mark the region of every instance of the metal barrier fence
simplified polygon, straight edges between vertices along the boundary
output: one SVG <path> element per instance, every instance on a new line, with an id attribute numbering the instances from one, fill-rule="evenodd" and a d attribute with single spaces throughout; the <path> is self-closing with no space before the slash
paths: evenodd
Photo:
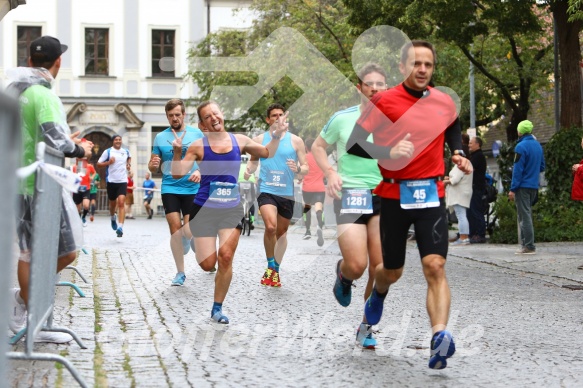
<path id="1" fill-rule="evenodd" d="M 3 231 L 0 235 L 0 269 L 0 332 L 6 332 L 8 327 L 9 306 L 8 302 L 11 262 L 12 258 L 13 236 L 10 232 L 15 230 L 14 224 L 15 218 L 17 180 L 14 172 L 18 164 L 20 153 L 15 151 L 20 149 L 21 138 L 19 129 L 20 125 L 19 107 L 17 102 L 0 91 L 0 133 L 2 137 L 0 144 L 0 153 L 2 157 L 2 163 L 0 163 L 0 182 L 4 184 L 3 191 L 4 200 L 0 201 L 1 227 Z M 6 356 L 7 347 L 5 339 L 0 344 L 0 386 L 6 381 Z"/>
<path id="2" fill-rule="evenodd" d="M 88 386 L 70 362 L 65 358 L 59 355 L 50 353 L 34 353 L 34 337 L 41 331 L 63 332 L 71 335 L 81 348 L 86 348 L 77 335 L 68 328 L 53 326 L 53 313 L 55 290 L 55 285 L 58 279 L 56 271 L 62 206 L 62 187 L 39 167 L 36 177 L 35 190 L 32 213 L 33 220 L 32 253 L 30 264 L 29 295 L 27 307 L 27 326 L 12 339 L 10 343 L 16 343 L 26 334 L 25 352 L 6 352 L 8 359 L 50 361 L 57 362 L 65 366 L 82 387 Z M 44 160 L 44 163 L 62 166 L 64 158 L 62 153 L 39 143 L 37 149 L 37 160 Z"/>

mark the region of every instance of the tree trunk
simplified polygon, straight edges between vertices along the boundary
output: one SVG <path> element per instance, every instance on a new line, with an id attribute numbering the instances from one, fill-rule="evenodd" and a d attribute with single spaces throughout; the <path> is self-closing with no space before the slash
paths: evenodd
<path id="1" fill-rule="evenodd" d="M 582 91 L 581 49 L 579 39 L 579 33 L 582 27 L 582 21 L 568 22 L 568 13 L 567 15 L 568 2 L 566 0 L 554 2 L 553 13 L 556 24 L 559 44 L 560 72 L 560 95 L 561 99 L 560 110 L 560 125 L 561 129 L 573 127 L 583 127 L 582 110 Z"/>
<path id="2" fill-rule="evenodd" d="M 511 119 L 506 129 L 507 141 L 510 142 L 516 141 L 518 138 L 518 134 L 517 130 L 518 124 L 522 121 L 527 119 L 526 115 L 521 109 L 517 109 L 512 111 Z"/>

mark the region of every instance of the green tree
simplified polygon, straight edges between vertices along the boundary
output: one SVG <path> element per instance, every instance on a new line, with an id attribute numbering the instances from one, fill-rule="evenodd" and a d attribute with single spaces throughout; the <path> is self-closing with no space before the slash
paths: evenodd
<path id="1" fill-rule="evenodd" d="M 290 27 L 299 32 L 346 77 L 354 83 L 356 79 L 351 62 L 351 52 L 356 37 L 351 34 L 351 28 L 347 22 L 346 10 L 341 0 L 292 0 L 284 2 L 277 0 L 255 0 L 250 7 L 257 15 L 251 28 L 245 31 L 226 30 L 210 34 L 189 52 L 190 57 L 242 57 L 247 56 L 260 47 L 273 32 L 282 27 Z M 308 111 L 291 114 L 292 131 L 303 136 L 314 135 L 318 133 L 334 111 L 333 107 L 343 108 L 358 103 L 354 90 L 348 92 L 335 90 L 337 74 L 329 77 L 318 77 L 308 81 L 321 90 L 321 94 L 318 99 Z M 226 123 L 227 129 L 246 131 L 265 127 L 265 112 L 268 105 L 277 102 L 289 108 L 304 92 L 290 77 L 283 77 L 256 103 L 238 119 Z M 200 93 L 193 103 L 208 99 L 216 85 L 254 85 L 258 80 L 256 72 L 200 72 L 194 65 L 188 73 L 188 77 L 199 86 Z M 275 54 L 284 56 L 297 49 L 291 45 L 286 49 L 279 48 Z M 311 75 L 307 71 L 306 78 Z M 269 61 L 268 66 L 274 61 Z"/>
<path id="2" fill-rule="evenodd" d="M 583 20 L 583 0 L 569 0 L 568 3 L 568 7 L 569 21 L 574 22 L 572 21 L 579 20 Z"/>
<path id="3" fill-rule="evenodd" d="M 474 64 L 476 70 L 486 79 L 482 84 L 487 88 L 481 98 L 486 98 L 488 106 L 497 106 L 496 114 L 505 109 L 510 111 L 511 119 L 507 129 L 507 138 L 510 142 L 517 138 L 517 124 L 527 118 L 530 107 L 530 101 L 535 93 L 543 92 L 549 89 L 548 77 L 552 72 L 552 42 L 547 36 L 552 36 L 551 21 L 548 16 L 550 4 L 539 4 L 535 1 L 509 1 L 491 0 L 454 2 L 445 0 L 384 0 L 375 2 L 367 0 L 343 0 L 350 11 L 349 22 L 362 31 L 371 25 L 388 24 L 400 28 L 412 38 L 439 41 L 454 45 Z M 580 125 L 572 117 L 573 125 Z M 445 73 L 451 71 L 447 68 L 441 70 Z M 581 102 L 579 93 L 578 99 L 580 111 Z M 563 104 L 568 102 L 563 98 Z"/>

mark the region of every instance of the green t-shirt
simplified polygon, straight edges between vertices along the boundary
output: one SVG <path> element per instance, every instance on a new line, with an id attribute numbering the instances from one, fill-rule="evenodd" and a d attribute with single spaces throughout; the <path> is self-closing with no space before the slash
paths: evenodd
<path id="1" fill-rule="evenodd" d="M 238 182 L 246 182 L 246 181 L 255 183 L 255 175 L 253 174 L 250 175 L 249 180 L 245 180 L 244 178 L 244 174 L 246 170 L 247 165 L 246 161 L 245 163 L 241 163 L 238 180 Z"/>
<path id="2" fill-rule="evenodd" d="M 27 166 L 36 161 L 36 146 L 40 141 L 44 141 L 44 137 L 41 129 L 41 124 L 51 122 L 58 123 L 62 122 L 64 117 L 66 125 L 66 117 L 59 98 L 47 87 L 40 85 L 34 85 L 27 88 L 20 96 L 21 113 L 22 119 L 23 166 Z M 35 173 L 24 180 L 22 190 L 24 194 L 32 195 L 34 191 Z"/>
<path id="3" fill-rule="evenodd" d="M 90 190 L 90 194 L 96 194 L 98 190 L 100 179 L 100 177 L 98 173 L 95 173 L 95 174 L 91 182 Z"/>
<path id="4" fill-rule="evenodd" d="M 351 134 L 356 122 L 360 116 L 360 106 L 358 105 L 335 113 L 321 131 L 320 136 L 329 144 L 336 144 L 338 161 L 338 171 L 343 183 L 343 188 L 365 188 L 374 189 L 382 179 L 376 160 L 372 159 L 367 159 L 346 153 L 346 144 Z M 372 134 L 367 140 L 372 142 Z"/>

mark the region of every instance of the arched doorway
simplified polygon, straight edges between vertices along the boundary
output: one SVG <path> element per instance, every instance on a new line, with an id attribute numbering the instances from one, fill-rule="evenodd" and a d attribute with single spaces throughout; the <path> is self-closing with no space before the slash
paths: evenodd
<path id="1" fill-rule="evenodd" d="M 84 136 L 86 140 L 93 142 L 94 146 L 93 149 L 92 156 L 89 161 L 95 168 L 101 179 L 99 189 L 105 189 L 106 185 L 105 178 L 106 168 L 101 168 L 97 167 L 97 162 L 102 154 L 106 149 L 111 147 L 113 143 L 110 135 L 99 131 L 94 131 Z"/>

